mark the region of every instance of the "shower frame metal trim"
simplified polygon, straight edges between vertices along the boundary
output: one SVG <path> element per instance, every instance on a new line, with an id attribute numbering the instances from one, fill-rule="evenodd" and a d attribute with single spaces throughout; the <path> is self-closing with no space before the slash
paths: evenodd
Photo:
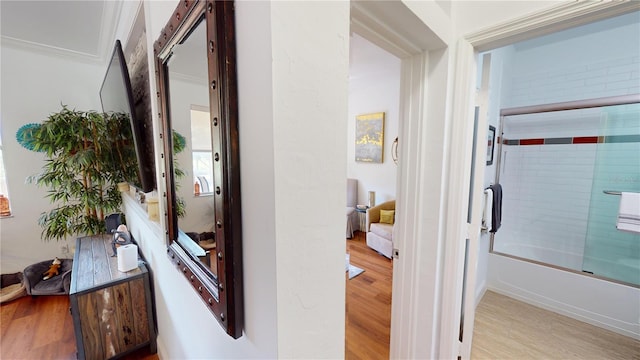
<path id="1" fill-rule="evenodd" d="M 605 277 L 590 273 L 569 268 L 547 263 L 540 261 L 517 256 L 497 251 L 490 250 L 492 251 L 490 253 L 497 255 L 506 257 L 518 260 L 559 270 L 570 272 L 572 273 L 590 277 L 597 279 L 619 284 L 631 287 L 640 289 L 640 285 L 635 284 L 626 282 L 611 278 Z"/>

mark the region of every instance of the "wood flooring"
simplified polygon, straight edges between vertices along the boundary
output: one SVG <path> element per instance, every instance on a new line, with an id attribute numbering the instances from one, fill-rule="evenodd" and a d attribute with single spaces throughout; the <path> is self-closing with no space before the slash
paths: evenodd
<path id="1" fill-rule="evenodd" d="M 510 298 L 487 290 L 476 311 L 471 359 L 640 359 L 640 341 L 629 338 Z M 354 239 L 346 241 L 352 265 L 365 269 L 364 273 L 346 282 L 345 359 L 389 359 L 389 349 L 391 308 L 392 262 L 366 246 L 364 233 L 356 232 Z M 76 359 L 76 346 L 68 296 L 28 296 L 0 305 L 0 359 Z M 123 358 L 129 360 L 135 359 L 158 360 L 157 354 L 150 354 L 146 347 Z"/>
<path id="2" fill-rule="evenodd" d="M 492 359 L 629 359 L 640 360 L 640 341 L 549 311 L 522 302 L 487 290 L 476 310 L 471 360 Z M 346 359 L 389 359 L 390 322 L 391 318 L 392 262 L 366 246 L 364 233 L 357 231 L 354 239 L 346 241 L 352 264 L 365 269 L 364 273 L 346 282 Z"/>
<path id="3" fill-rule="evenodd" d="M 76 345 L 72 317 L 69 310 L 70 304 L 68 296 L 26 296 L 4 304 L 0 305 L 0 359 L 4 360 L 33 359 L 45 360 L 52 359 L 77 359 L 76 352 Z M 138 359 L 151 360 L 158 360 L 157 354 L 150 354 L 148 348 L 143 348 L 122 358 L 128 360 Z"/>
<path id="4" fill-rule="evenodd" d="M 392 277 L 392 261 L 374 251 L 366 245 L 365 233 L 356 230 L 353 239 L 347 239 L 347 249 L 350 255 L 350 263 L 365 270 L 363 273 L 349 280 L 347 274 L 346 287 L 345 355 L 346 359 L 354 360 L 361 359 L 389 359 Z"/>
<path id="5" fill-rule="evenodd" d="M 640 359 L 640 341 L 549 311 L 536 307 L 491 291 L 487 290 L 476 310 L 471 359 Z"/>

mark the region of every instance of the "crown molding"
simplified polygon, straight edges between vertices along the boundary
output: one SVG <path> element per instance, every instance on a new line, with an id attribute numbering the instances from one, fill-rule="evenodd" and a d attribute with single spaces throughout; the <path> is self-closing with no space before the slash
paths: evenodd
<path id="1" fill-rule="evenodd" d="M 50 45 L 34 41 L 30 41 L 5 35 L 0 37 L 2 47 L 9 47 L 23 51 L 27 51 L 47 56 L 57 57 L 63 59 L 68 59 L 84 63 L 98 65 L 105 64 L 110 56 L 115 38 L 115 31 L 120 20 L 122 9 L 122 1 L 103 1 L 103 9 L 96 49 L 95 53 L 83 52 Z"/>
<path id="2" fill-rule="evenodd" d="M 27 41 L 2 35 L 1 42 L 2 47 L 10 47 L 15 49 L 37 53 L 43 55 L 56 57 L 66 59 L 72 59 L 76 61 L 80 61 L 92 64 L 98 64 L 104 62 L 104 59 L 96 55 L 83 52 L 74 51 L 69 49 L 57 47 L 35 42 Z"/>
<path id="3" fill-rule="evenodd" d="M 635 11 L 640 10 L 640 1 L 632 0 L 623 1 L 575 1 L 557 6 L 510 21 L 505 22 L 463 37 L 472 44 L 477 51 L 485 51 L 556 32 L 600 20 Z"/>

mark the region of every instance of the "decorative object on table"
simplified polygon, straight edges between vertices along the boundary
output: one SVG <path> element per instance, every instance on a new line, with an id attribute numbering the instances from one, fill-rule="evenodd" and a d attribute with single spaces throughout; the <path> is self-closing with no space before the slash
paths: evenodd
<path id="1" fill-rule="evenodd" d="M 117 267 L 120 272 L 127 272 L 134 269 L 138 268 L 138 247 L 134 244 L 125 244 L 127 245 L 122 245 L 117 248 Z"/>
<path id="2" fill-rule="evenodd" d="M 151 197 L 147 199 L 147 207 L 148 219 L 152 221 L 159 221 L 159 201 L 157 197 Z"/>
<path id="3" fill-rule="evenodd" d="M 368 194 L 368 207 L 370 208 L 375 206 L 375 192 L 373 191 L 369 191 Z"/>
<path id="4" fill-rule="evenodd" d="M 43 277 L 42 280 L 45 281 L 51 278 L 60 274 L 61 261 L 57 258 L 54 258 L 54 259 L 48 270 L 43 273 Z"/>
<path id="5" fill-rule="evenodd" d="M 117 248 L 124 245 L 131 244 L 131 237 L 126 225 L 122 224 L 113 232 L 112 248 L 113 252 L 112 257 L 117 256 Z"/>
<path id="6" fill-rule="evenodd" d="M 356 204 L 356 208 L 359 210 L 365 210 L 369 208 L 367 205 L 358 204 L 357 206 Z"/>
<path id="7" fill-rule="evenodd" d="M 118 191 L 123 192 L 128 192 L 129 190 L 129 186 L 130 186 L 128 182 L 120 182 L 117 184 L 118 190 Z"/>
<path id="8" fill-rule="evenodd" d="M 358 162 L 383 163 L 384 125 L 385 112 L 376 113 L 360 115 L 356 116 L 355 155 L 355 160 Z"/>
<path id="9" fill-rule="evenodd" d="M 106 215 L 105 222 L 106 232 L 107 234 L 111 234 L 116 231 L 119 225 L 122 224 L 122 214 L 120 213 L 114 213 L 107 216 Z"/>

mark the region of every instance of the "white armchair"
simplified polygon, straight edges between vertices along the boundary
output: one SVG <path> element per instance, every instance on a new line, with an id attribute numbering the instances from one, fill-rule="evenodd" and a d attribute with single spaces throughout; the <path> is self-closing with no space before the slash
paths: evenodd
<path id="1" fill-rule="evenodd" d="M 358 215 L 356 211 L 357 197 L 357 179 L 347 179 L 347 194 L 346 217 L 346 238 L 352 238 L 354 231 L 359 229 L 359 222 Z"/>
<path id="2" fill-rule="evenodd" d="M 391 200 L 380 204 L 367 210 L 366 217 L 366 242 L 368 246 L 388 258 L 392 258 L 393 244 L 393 230 L 395 222 L 395 200 Z M 381 211 L 387 211 L 382 216 Z M 390 213 L 391 209 L 394 213 Z"/>

